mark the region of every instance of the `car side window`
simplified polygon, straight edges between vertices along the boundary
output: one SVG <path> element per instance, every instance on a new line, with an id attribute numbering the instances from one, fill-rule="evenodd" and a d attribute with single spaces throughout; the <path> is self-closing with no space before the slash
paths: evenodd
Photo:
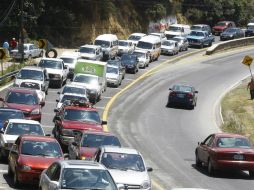
<path id="1" fill-rule="evenodd" d="M 209 140 L 207 144 L 208 147 L 211 147 L 213 143 L 214 139 L 214 136 L 212 136 Z"/>
<path id="2" fill-rule="evenodd" d="M 49 178 L 50 179 L 52 180 L 52 176 L 53 176 L 55 169 L 56 171 L 57 166 L 56 162 L 55 164 L 53 164 L 47 169 L 46 174 Z"/>
<path id="3" fill-rule="evenodd" d="M 95 161 L 98 162 L 100 161 L 100 158 L 101 150 L 99 149 L 96 154 Z"/>
<path id="4" fill-rule="evenodd" d="M 56 167 L 51 178 L 52 181 L 59 181 L 61 170 L 61 166 L 58 164 L 56 164 Z"/>
<path id="5" fill-rule="evenodd" d="M 203 142 L 203 144 L 208 146 L 208 145 L 210 141 L 213 136 L 214 135 L 211 135 L 207 137 Z"/>

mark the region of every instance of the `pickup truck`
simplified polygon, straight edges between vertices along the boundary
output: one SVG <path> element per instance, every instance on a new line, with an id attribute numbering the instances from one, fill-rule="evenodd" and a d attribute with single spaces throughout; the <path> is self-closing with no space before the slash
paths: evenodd
<path id="1" fill-rule="evenodd" d="M 28 43 L 26 44 L 24 44 L 24 59 L 29 59 L 38 57 L 42 57 L 43 55 L 43 49 L 41 49 L 36 45 Z M 21 59 L 21 55 L 18 51 L 18 46 L 17 48 L 13 50 L 12 49 L 10 53 L 11 57 L 15 58 L 16 59 Z"/>
<path id="2" fill-rule="evenodd" d="M 198 47 L 203 48 L 205 46 L 211 46 L 214 40 L 214 36 L 209 34 L 207 33 L 209 32 L 203 31 L 191 31 L 191 32 L 187 37 L 188 43 L 189 41 L 189 46 L 200 46 Z"/>

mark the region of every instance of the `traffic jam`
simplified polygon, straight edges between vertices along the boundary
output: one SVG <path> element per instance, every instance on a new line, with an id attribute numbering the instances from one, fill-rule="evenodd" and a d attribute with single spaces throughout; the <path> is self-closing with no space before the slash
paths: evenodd
<path id="1" fill-rule="evenodd" d="M 126 189 L 152 189 L 152 180 L 148 173 L 154 170 L 146 164 L 145 159 L 139 151 L 134 148 L 124 147 L 116 135 L 108 131 L 106 126 L 111 124 L 101 119 L 101 109 L 98 105 L 107 90 L 112 89 L 114 95 L 124 82 L 130 78 L 128 83 L 134 80 L 136 74 L 155 65 L 161 54 L 167 60 L 169 56 L 173 56 L 191 49 L 208 47 L 218 40 L 229 40 L 250 35 L 249 29 L 242 33 L 231 21 L 222 21 L 212 29 L 207 25 L 200 24 L 191 26 L 179 24 L 172 25 L 163 33 L 133 33 L 125 40 L 119 40 L 115 34 L 103 34 L 96 37 L 93 44 L 81 45 L 78 51 L 65 51 L 56 58 L 44 58 L 42 51 L 38 51 L 36 55 L 26 55 L 25 59 L 40 57 L 38 64 L 31 66 L 26 66 L 21 69 L 16 76 L 12 87 L 7 89 L 6 96 L 0 98 L 2 105 L 0 109 L 0 160 L 8 166 L 8 175 L 12 181 L 13 188 L 49 190 L 64 189 L 105 189 L 109 190 Z M 209 175 L 213 177 L 218 169 L 231 168 L 248 171 L 250 176 L 254 178 L 254 154 L 251 150 L 251 144 L 248 138 L 237 134 L 219 133 L 209 135 L 204 141 L 200 142 L 195 150 L 196 162 L 196 167 L 206 167 Z M 176 84 L 169 89 L 167 108 L 183 106 L 191 110 L 195 109 L 198 99 L 198 89 L 190 85 Z M 47 103 L 48 95 L 52 89 L 58 97 L 54 103 L 56 107 L 47 114 L 53 116 L 52 128 L 46 130 L 42 124 L 43 110 Z M 18 58 L 18 52 L 11 52 L 12 56 Z"/>

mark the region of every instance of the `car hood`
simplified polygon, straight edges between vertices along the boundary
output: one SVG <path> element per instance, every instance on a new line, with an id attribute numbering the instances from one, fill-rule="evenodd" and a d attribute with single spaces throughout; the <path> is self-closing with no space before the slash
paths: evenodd
<path id="1" fill-rule="evenodd" d="M 63 123 L 62 123 L 64 128 L 67 129 L 72 129 L 87 130 L 93 130 L 102 131 L 102 129 L 103 129 L 101 125 L 93 123 L 84 122 L 76 121 L 63 121 Z"/>
<path id="2" fill-rule="evenodd" d="M 205 38 L 201 36 L 197 36 L 189 35 L 188 34 L 187 39 L 203 39 Z"/>
<path id="3" fill-rule="evenodd" d="M 167 46 L 163 45 L 162 44 L 161 49 L 166 49 L 170 50 L 174 49 L 174 46 Z"/>
<path id="4" fill-rule="evenodd" d="M 97 150 L 97 148 L 87 147 L 80 147 L 80 156 L 87 158 L 92 158 L 95 154 Z"/>
<path id="5" fill-rule="evenodd" d="M 28 105 L 20 104 L 10 103 L 6 103 L 6 105 L 10 108 L 12 108 L 27 112 L 31 112 L 33 110 L 37 108 L 41 108 L 40 107 L 39 105 Z"/>
<path id="6" fill-rule="evenodd" d="M 46 69 L 49 75 L 50 74 L 57 74 L 62 75 L 62 70 L 61 69 L 57 69 L 47 68 Z"/>
<path id="7" fill-rule="evenodd" d="M 148 174 L 145 172 L 132 171 L 128 170 L 129 171 L 124 171 L 112 169 L 109 170 L 109 171 L 113 178 L 116 183 L 121 184 L 122 184 L 141 185 L 144 181 L 150 181 Z"/>
<path id="8" fill-rule="evenodd" d="M 82 57 L 89 58 L 94 58 L 95 56 L 95 54 L 85 53 L 80 53 L 81 58 Z"/>
<path id="9" fill-rule="evenodd" d="M 20 159 L 19 161 L 20 165 L 25 165 L 29 166 L 34 169 L 38 169 L 43 170 L 49 167 L 49 165 L 51 165 L 54 161 L 59 160 L 63 160 L 63 159 L 61 156 L 60 158 L 56 157 L 50 157 L 36 156 L 24 155 L 20 155 Z"/>
<path id="10" fill-rule="evenodd" d="M 9 135 L 5 134 L 4 133 L 3 138 L 6 143 L 14 143 L 18 137 L 18 135 Z"/>
<path id="11" fill-rule="evenodd" d="M 113 78 L 117 79 L 118 77 L 118 75 L 113 73 L 106 73 L 106 78 Z"/>
<path id="12" fill-rule="evenodd" d="M 226 28 L 226 26 L 214 26 L 213 29 L 217 29 L 222 30 Z"/>
<path id="13" fill-rule="evenodd" d="M 20 85 L 22 82 L 26 82 L 37 83 L 41 85 L 43 84 L 43 81 L 38 80 L 26 79 L 15 79 L 15 84 L 16 84 Z"/>

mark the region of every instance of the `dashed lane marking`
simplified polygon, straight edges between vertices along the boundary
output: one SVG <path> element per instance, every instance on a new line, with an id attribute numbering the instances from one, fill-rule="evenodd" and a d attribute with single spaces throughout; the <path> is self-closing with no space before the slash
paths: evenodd
<path id="1" fill-rule="evenodd" d="M 103 99 L 109 99 L 113 97 L 110 97 L 102 96 Z"/>

